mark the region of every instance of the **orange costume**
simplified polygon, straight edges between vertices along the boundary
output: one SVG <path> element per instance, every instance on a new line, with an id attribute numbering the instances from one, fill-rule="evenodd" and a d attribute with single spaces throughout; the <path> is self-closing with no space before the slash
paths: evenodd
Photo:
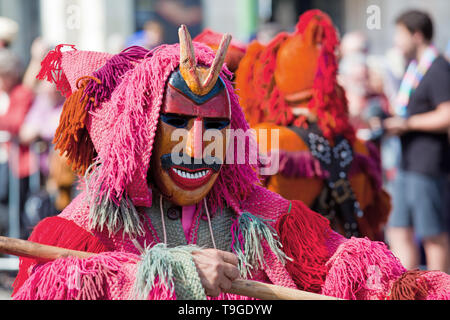
<path id="1" fill-rule="evenodd" d="M 386 221 L 390 210 L 390 198 L 381 186 L 382 175 L 378 151 L 374 146 L 357 139 L 348 119 L 347 103 L 343 89 L 336 83 L 337 63 L 335 53 L 339 40 L 331 19 L 320 10 L 310 10 L 301 16 L 294 33 L 280 33 L 266 47 L 255 40 L 249 45 L 236 73 L 236 86 L 247 120 L 258 135 L 260 152 L 264 153 L 267 147 L 272 145 L 270 140 L 262 142 L 259 129 L 268 129 L 267 137 L 271 136 L 270 130 L 279 129 L 279 149 L 268 151 L 272 153 L 277 152 L 279 157 L 279 169 L 276 175 L 262 177 L 266 187 L 288 199 L 298 199 L 330 219 L 333 228 L 347 237 L 354 236 L 365 236 L 380 241 L 382 227 Z"/>

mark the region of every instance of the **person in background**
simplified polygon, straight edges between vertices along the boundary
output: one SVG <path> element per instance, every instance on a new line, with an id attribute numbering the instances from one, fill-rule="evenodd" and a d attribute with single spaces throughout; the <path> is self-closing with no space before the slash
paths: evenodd
<path id="1" fill-rule="evenodd" d="M 389 101 L 384 92 L 384 79 L 369 64 L 371 56 L 369 56 L 369 42 L 366 35 L 360 31 L 354 31 L 346 34 L 343 38 L 340 47 L 340 56 L 338 82 L 344 89 L 348 104 L 349 119 L 351 124 L 355 129 L 358 137 L 363 140 L 370 140 L 380 147 L 383 132 L 382 125 L 382 121 L 389 112 Z"/>
<path id="2" fill-rule="evenodd" d="M 381 120 L 388 111 L 389 107 L 389 102 L 383 92 L 376 92 L 371 83 L 371 76 L 367 61 L 367 56 L 360 52 L 353 52 L 343 56 L 340 62 L 339 69 L 340 73 L 339 80 L 345 91 L 348 102 L 348 106 L 350 122 L 357 131 L 358 137 L 364 140 L 373 140 L 377 141 L 381 136 L 380 132 L 381 126 Z"/>
<path id="3" fill-rule="evenodd" d="M 384 120 L 384 127 L 390 134 L 400 136 L 402 153 L 401 169 L 396 178 L 393 196 L 393 210 L 388 224 L 387 235 L 392 250 L 407 268 L 417 268 L 419 263 L 419 252 L 415 237 L 422 240 L 427 262 L 427 269 L 449 271 L 449 243 L 446 219 L 448 211 L 444 208 L 446 177 L 450 171 L 450 149 L 447 133 L 450 126 L 450 65 L 432 44 L 433 32 L 433 24 L 428 14 L 418 11 L 409 11 L 400 15 L 396 21 L 395 44 L 410 62 L 400 88 L 396 110 L 398 115 Z"/>
<path id="4" fill-rule="evenodd" d="M 369 43 L 367 37 L 363 32 L 359 31 L 353 31 L 346 34 L 342 39 L 340 47 L 340 53 L 341 57 L 348 56 L 356 53 L 359 54 L 367 55 L 369 51 Z"/>
<path id="5" fill-rule="evenodd" d="M 162 25 L 158 22 L 154 20 L 150 20 L 145 23 L 143 30 L 137 32 L 132 35 L 127 41 L 127 47 L 132 46 L 141 46 L 150 50 L 156 47 L 162 43 L 164 36 L 164 31 Z"/>
<path id="6" fill-rule="evenodd" d="M 21 221 L 21 237 L 27 237 L 27 232 L 23 222 L 23 212 L 25 197 L 29 190 L 28 177 L 37 169 L 30 164 L 34 163 L 30 158 L 32 155 L 27 145 L 21 143 L 18 136 L 21 127 L 34 99 L 34 94 L 32 89 L 21 83 L 21 65 L 17 56 L 8 49 L 0 49 L 0 130 L 8 134 L 10 138 L 8 143 L 1 145 L 3 151 L 7 152 L 8 162 L 3 164 L 3 167 L 8 166 L 16 178 L 20 179 L 20 193 L 19 206 Z M 2 181 L 6 181 L 7 177 L 2 177 Z M 3 170 L 3 172 L 7 175 L 7 170 Z M 8 192 L 8 197 L 11 196 Z"/>
<path id="7" fill-rule="evenodd" d="M 7 229 L 8 219 L 8 177 L 9 173 L 8 162 L 8 147 L 7 143 L 9 140 L 9 132 L 0 130 L 0 234 L 5 234 Z M 14 21 L 6 17 L 0 17 L 0 49 L 8 49 L 16 37 L 19 29 L 18 24 Z M 8 100 L 6 94 L 0 93 L 0 116 L 7 111 Z"/>
<path id="8" fill-rule="evenodd" d="M 27 67 L 24 73 L 22 83 L 29 88 L 31 88 L 35 91 L 39 91 L 40 81 L 36 77 L 41 67 L 41 62 L 44 57 L 50 49 L 49 44 L 45 42 L 42 38 L 38 37 L 32 43 L 30 51 L 30 55 L 31 57 Z"/>
<path id="9" fill-rule="evenodd" d="M 43 181 L 39 190 L 30 196 L 27 201 L 36 204 L 26 207 L 26 214 L 29 224 L 34 226 L 39 220 L 62 211 L 72 200 L 75 175 L 67 163 L 67 158 L 54 151 L 52 142 L 58 125 L 64 101 L 64 97 L 57 91 L 55 84 L 37 80 L 36 78 L 41 66 L 40 62 L 50 50 L 49 46 L 39 37 L 33 42 L 31 49 L 31 60 L 26 71 L 23 82 L 34 89 L 36 93 L 35 99 L 20 129 L 19 136 L 21 143 L 28 145 L 32 148 L 39 166 L 40 177 Z"/>
<path id="10" fill-rule="evenodd" d="M 17 56 L 8 49 L 0 49 L 0 130 L 8 132 L 13 139 L 17 138 L 21 127 L 34 99 L 34 94 L 32 89 L 26 86 L 21 83 L 21 65 Z M 29 175 L 29 171 L 28 160 L 24 158 L 26 152 L 21 153 L 21 160 L 18 167 L 16 163 L 10 163 L 18 176 L 23 177 Z"/>
<path id="11" fill-rule="evenodd" d="M 47 82 L 39 82 L 36 92 L 36 98 L 20 130 L 20 138 L 22 142 L 30 145 L 39 146 L 36 151 L 39 156 L 39 169 L 42 177 L 45 181 L 44 190 L 46 190 L 45 197 L 50 198 L 55 210 L 59 212 L 63 210 L 70 202 L 72 198 L 72 191 L 75 180 L 75 175 L 68 164 L 66 157 L 62 156 L 57 152 L 53 150 L 52 141 L 58 125 L 64 101 L 64 97 L 58 92 L 55 85 Z M 46 217 L 55 211 L 51 210 L 51 212 L 41 212 L 40 216 Z"/>
<path id="12" fill-rule="evenodd" d="M 9 48 L 11 44 L 14 40 L 16 37 L 19 30 L 19 26 L 18 26 L 17 22 L 6 17 L 0 17 L 0 49 L 7 48 Z"/>
<path id="13" fill-rule="evenodd" d="M 164 32 L 164 41 L 162 42 L 169 44 L 178 42 L 178 26 L 181 24 L 185 24 L 190 30 L 192 37 L 194 37 L 202 31 L 202 21 L 203 17 L 202 8 L 202 0 L 150 0 L 151 6 L 154 10 L 155 19 L 162 25 Z"/>
<path id="14" fill-rule="evenodd" d="M 8 49 L 0 49 L 0 130 L 7 131 L 12 135 L 18 134 L 21 125 L 32 103 L 33 93 L 30 88 L 21 84 L 21 65 L 17 56 Z"/>

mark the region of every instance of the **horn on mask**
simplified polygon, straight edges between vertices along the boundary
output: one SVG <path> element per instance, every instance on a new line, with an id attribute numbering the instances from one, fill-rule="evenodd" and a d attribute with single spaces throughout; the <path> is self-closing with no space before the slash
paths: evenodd
<path id="1" fill-rule="evenodd" d="M 180 72 L 186 83 L 192 92 L 198 95 L 206 95 L 214 86 L 218 78 L 225 60 L 227 50 L 232 38 L 230 34 L 225 34 L 222 38 L 219 48 L 217 51 L 211 67 L 208 68 L 197 66 L 195 56 L 194 48 L 191 37 L 185 25 L 181 25 L 178 32 L 179 33 L 180 47 Z"/>

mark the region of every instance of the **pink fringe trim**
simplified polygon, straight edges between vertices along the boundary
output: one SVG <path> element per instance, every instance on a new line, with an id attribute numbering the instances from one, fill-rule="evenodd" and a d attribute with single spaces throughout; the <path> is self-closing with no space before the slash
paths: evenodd
<path id="1" fill-rule="evenodd" d="M 353 237 L 340 245 L 334 254 L 326 264 L 327 268 L 327 276 L 322 287 L 322 294 L 345 299 L 359 300 L 378 299 L 384 299 L 388 296 L 390 287 L 394 281 L 406 271 L 397 258 L 389 251 L 384 243 L 371 241 L 367 238 L 355 238 Z"/>
<path id="2" fill-rule="evenodd" d="M 137 259 L 136 255 L 117 252 L 109 252 L 99 254 L 93 257 L 85 259 L 80 259 L 73 257 L 58 260 L 35 266 L 32 274 L 12 299 L 19 300 L 82 300 L 111 299 L 111 293 L 108 289 L 108 279 L 115 276 L 121 272 L 121 268 L 124 263 L 129 262 L 136 263 Z"/>
<path id="3" fill-rule="evenodd" d="M 176 297 L 175 290 L 169 290 L 165 285 L 160 282 L 159 281 L 158 276 L 155 282 L 157 282 L 156 283 L 153 288 L 149 293 L 148 298 L 150 300 L 174 300 L 178 299 Z"/>
<path id="4" fill-rule="evenodd" d="M 443 272 L 435 271 L 430 271 L 425 273 L 421 276 L 426 280 L 428 289 L 428 294 L 426 298 L 428 300 L 450 300 L 450 275 Z"/>

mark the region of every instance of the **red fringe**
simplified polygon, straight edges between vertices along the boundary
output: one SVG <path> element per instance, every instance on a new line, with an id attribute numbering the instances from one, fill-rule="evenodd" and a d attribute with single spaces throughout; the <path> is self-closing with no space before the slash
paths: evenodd
<path id="1" fill-rule="evenodd" d="M 74 45 L 60 44 L 55 49 L 50 51 L 41 63 L 41 69 L 38 75 L 37 74 L 37 79 L 42 80 L 46 80 L 55 83 L 57 90 L 59 90 L 63 96 L 68 97 L 71 95 L 71 87 L 62 69 L 61 64 L 62 55 L 61 48 L 65 46 L 69 46 L 73 49 L 76 50 Z"/>
<path id="2" fill-rule="evenodd" d="M 420 300 L 425 299 L 428 293 L 428 285 L 425 279 L 421 278 L 422 275 L 426 273 L 426 271 L 413 270 L 406 272 L 399 278 L 394 282 L 392 286 L 390 295 L 388 300 Z"/>
<path id="3" fill-rule="evenodd" d="M 95 149 L 85 124 L 87 114 L 86 107 L 91 98 L 84 94 L 84 89 L 90 79 L 99 80 L 92 77 L 82 77 L 77 82 L 77 86 L 78 90 L 69 97 L 64 104 L 60 118 L 60 122 L 55 134 L 53 142 L 56 149 L 60 150 L 61 155 L 65 154 L 73 170 L 82 176 L 91 164 L 96 156 Z M 78 85 L 80 81 L 83 82 L 80 88 Z"/>
<path id="4" fill-rule="evenodd" d="M 312 211 L 301 202 L 294 200 L 290 212 L 284 214 L 278 219 L 276 228 L 283 246 L 283 250 L 293 261 L 287 261 L 286 268 L 299 289 L 314 292 L 320 292 L 322 284 L 324 283 L 327 271 L 325 264 L 328 258 L 328 250 L 326 246 L 328 231 L 331 231 L 328 220 L 316 213 Z"/>
<path id="5" fill-rule="evenodd" d="M 43 244 L 56 246 L 68 249 L 83 251 L 88 252 L 99 253 L 107 251 L 107 247 L 97 238 L 90 233 L 69 220 L 56 216 L 43 219 L 35 228 L 29 238 L 29 241 L 31 241 Z M 17 276 L 13 285 L 13 296 L 17 292 L 30 275 L 31 271 L 30 269 L 40 262 L 38 260 L 29 258 L 20 258 L 19 271 Z"/>

